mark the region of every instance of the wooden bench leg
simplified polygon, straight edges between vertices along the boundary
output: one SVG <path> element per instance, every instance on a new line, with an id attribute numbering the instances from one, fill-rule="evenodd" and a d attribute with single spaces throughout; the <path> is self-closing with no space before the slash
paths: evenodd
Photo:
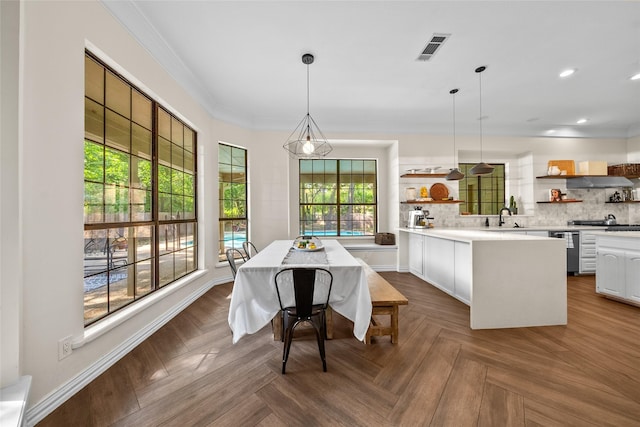
<path id="1" fill-rule="evenodd" d="M 282 339 L 282 316 L 281 312 L 278 312 L 271 322 L 272 326 L 273 336 L 274 341 L 281 341 Z"/>
<path id="2" fill-rule="evenodd" d="M 326 338 L 328 339 L 332 339 L 333 337 L 333 312 L 332 307 L 328 306 L 325 312 L 326 330 Z"/>
<path id="3" fill-rule="evenodd" d="M 391 315 L 391 340 L 393 344 L 397 343 L 398 341 L 398 337 L 399 333 L 398 328 L 399 309 L 398 305 L 393 305 L 393 311 Z"/>

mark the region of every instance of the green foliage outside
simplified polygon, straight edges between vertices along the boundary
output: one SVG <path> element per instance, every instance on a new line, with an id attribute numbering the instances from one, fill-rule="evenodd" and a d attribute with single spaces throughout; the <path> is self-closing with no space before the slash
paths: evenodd
<path id="1" fill-rule="evenodd" d="M 101 213 L 103 205 L 107 214 L 120 214 L 115 218 L 119 221 L 128 221 L 129 208 L 135 204 L 138 212 L 151 213 L 152 168 L 150 161 L 91 141 L 84 141 L 84 170 L 85 190 L 84 201 L 86 218 L 92 214 Z M 159 211 L 177 218 L 195 217 L 195 188 L 193 175 L 161 165 L 158 167 Z"/>

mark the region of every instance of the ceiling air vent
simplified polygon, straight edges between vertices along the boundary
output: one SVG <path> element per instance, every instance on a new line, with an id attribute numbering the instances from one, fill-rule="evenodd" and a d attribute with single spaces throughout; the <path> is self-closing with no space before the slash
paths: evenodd
<path id="1" fill-rule="evenodd" d="M 444 43 L 451 35 L 451 34 L 434 33 L 431 39 L 423 50 L 420 55 L 417 59 L 419 60 L 426 61 L 430 60 Z"/>

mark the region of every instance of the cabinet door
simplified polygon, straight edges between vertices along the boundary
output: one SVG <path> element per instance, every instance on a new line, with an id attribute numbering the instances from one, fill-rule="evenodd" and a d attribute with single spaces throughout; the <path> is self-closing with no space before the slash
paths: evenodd
<path id="1" fill-rule="evenodd" d="M 427 251 L 425 255 L 425 266 L 426 280 L 435 286 L 450 294 L 454 294 L 454 276 L 455 272 L 454 268 L 455 264 L 454 259 L 454 241 L 443 239 L 430 237 L 426 237 L 427 243 Z"/>
<path id="2" fill-rule="evenodd" d="M 626 275 L 626 298 L 636 302 L 640 302 L 640 252 L 632 251 L 627 251 L 625 259 Z"/>
<path id="3" fill-rule="evenodd" d="M 454 295 L 460 300 L 469 305 L 471 304 L 472 273 L 471 244 L 464 242 L 455 242 L 455 253 L 454 276 L 455 283 L 454 290 Z"/>
<path id="4" fill-rule="evenodd" d="M 607 249 L 599 249 L 597 254 L 596 273 L 596 292 L 623 297 L 625 288 L 625 253 L 620 250 L 605 248 Z"/>
<path id="5" fill-rule="evenodd" d="M 423 279 L 424 270 L 423 269 L 423 236 L 411 233 L 409 235 L 409 269 L 411 273 Z"/>

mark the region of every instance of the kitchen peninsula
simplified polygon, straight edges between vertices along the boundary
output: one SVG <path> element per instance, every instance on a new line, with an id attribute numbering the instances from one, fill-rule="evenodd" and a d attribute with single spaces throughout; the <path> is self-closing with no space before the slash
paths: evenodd
<path id="1" fill-rule="evenodd" d="M 470 306 L 470 328 L 483 329 L 559 325 L 567 324 L 566 251 L 566 244 L 563 240 L 529 235 L 455 229 L 416 229 L 402 228 L 400 238 L 406 240 L 410 272 L 436 287 Z"/>

